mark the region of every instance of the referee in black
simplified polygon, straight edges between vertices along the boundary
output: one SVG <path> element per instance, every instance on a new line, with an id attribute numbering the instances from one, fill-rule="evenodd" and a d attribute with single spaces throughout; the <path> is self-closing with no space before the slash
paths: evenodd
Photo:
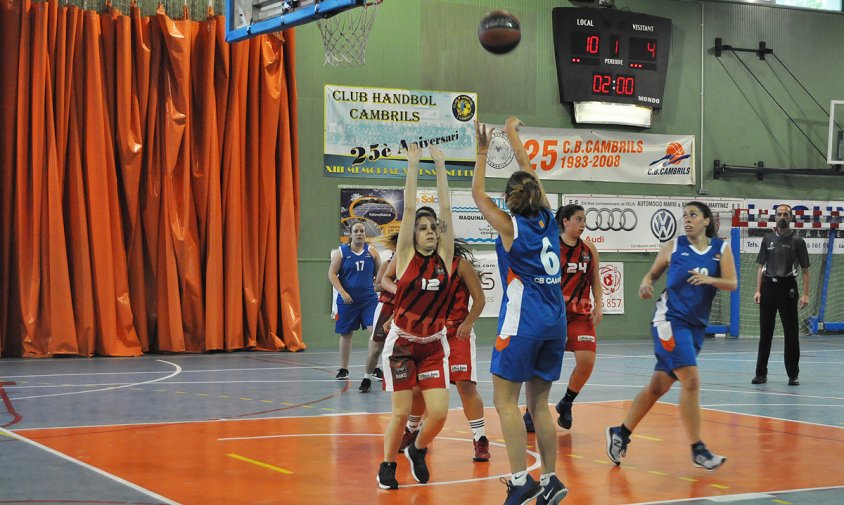
<path id="1" fill-rule="evenodd" d="M 764 236 L 758 256 L 757 288 L 754 297 L 755 303 L 760 304 L 760 336 L 755 377 L 751 380 L 752 384 L 762 384 L 767 382 L 767 368 L 775 325 L 777 311 L 779 311 L 784 333 L 784 358 L 789 385 L 799 386 L 799 338 L 798 302 L 800 309 L 808 305 L 809 276 L 809 258 L 805 241 L 794 233 L 790 226 L 793 211 L 789 205 L 781 204 L 776 209 L 776 228 Z M 799 263 L 802 270 L 802 295 L 798 295 L 795 263 Z"/>

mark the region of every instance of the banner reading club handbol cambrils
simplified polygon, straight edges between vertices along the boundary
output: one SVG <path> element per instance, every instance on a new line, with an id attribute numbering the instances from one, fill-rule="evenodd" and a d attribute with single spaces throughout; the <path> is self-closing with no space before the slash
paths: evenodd
<path id="1" fill-rule="evenodd" d="M 417 142 L 423 149 L 420 178 L 435 178 L 434 165 L 423 160 L 431 160 L 427 145 L 435 145 L 444 152 L 450 180 L 468 180 L 472 178 L 476 149 L 474 123 L 477 113 L 477 93 L 435 91 L 326 85 L 324 93 L 324 175 L 389 178 L 405 178 L 406 158 L 401 152 L 410 144 Z"/>
<path id="2" fill-rule="evenodd" d="M 579 129 L 563 129 L 520 127 L 519 133 L 532 165 L 542 179 L 598 181 L 655 184 L 693 185 L 695 181 L 695 138 L 691 135 L 674 135 L 634 133 Z M 519 169 L 514 153 L 501 126 L 493 126 L 494 130 L 487 158 L 487 176 L 505 178 Z"/>

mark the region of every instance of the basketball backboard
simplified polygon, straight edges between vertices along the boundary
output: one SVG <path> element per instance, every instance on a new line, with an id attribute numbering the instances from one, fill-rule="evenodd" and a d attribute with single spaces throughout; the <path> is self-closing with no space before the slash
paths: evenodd
<path id="1" fill-rule="evenodd" d="M 226 10 L 226 41 L 231 42 L 247 39 L 258 35 L 282 30 L 315 21 L 319 19 L 329 17 L 362 4 L 365 0 L 225 0 Z"/>
<path id="2" fill-rule="evenodd" d="M 827 163 L 831 165 L 844 165 L 844 100 L 831 100 L 828 138 L 828 144 Z"/>

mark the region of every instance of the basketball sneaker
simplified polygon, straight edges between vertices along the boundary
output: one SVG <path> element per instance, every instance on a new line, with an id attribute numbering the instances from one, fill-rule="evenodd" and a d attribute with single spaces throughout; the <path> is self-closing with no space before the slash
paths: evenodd
<path id="1" fill-rule="evenodd" d="M 561 427 L 567 430 L 571 428 L 573 420 L 572 411 L 572 403 L 561 400 L 556 406 L 556 410 L 559 415 L 557 420 L 557 424 Z"/>
<path id="2" fill-rule="evenodd" d="M 340 368 L 337 373 L 335 377 L 338 380 L 345 380 L 349 378 L 349 370 L 344 368 Z"/>
<path id="3" fill-rule="evenodd" d="M 415 443 L 411 443 L 406 449 L 404 453 L 410 464 L 411 473 L 416 481 L 422 483 L 427 483 L 429 479 L 429 473 L 425 459 L 427 453 L 427 449 L 418 449 L 415 445 Z"/>
<path id="4" fill-rule="evenodd" d="M 620 465 L 621 458 L 626 456 L 626 451 L 627 447 L 630 442 L 629 437 L 622 436 L 620 426 L 614 427 L 607 427 L 605 432 L 606 436 L 606 448 L 608 457 L 617 465 Z"/>
<path id="5" fill-rule="evenodd" d="M 473 461 L 478 462 L 488 462 L 491 456 L 489 452 L 489 442 L 486 436 L 482 436 L 477 440 L 473 441 L 474 449 L 474 454 Z"/>
<path id="6" fill-rule="evenodd" d="M 721 466 L 727 459 L 726 457 L 712 454 L 701 441 L 695 444 L 694 443 L 692 450 L 692 459 L 695 466 L 711 471 L 715 470 Z"/>
<path id="7" fill-rule="evenodd" d="M 542 491 L 537 500 L 535 505 L 557 505 L 566 497 L 568 490 L 564 484 L 560 481 L 556 475 L 552 475 L 547 485 L 542 488 Z"/>
<path id="8" fill-rule="evenodd" d="M 540 495 L 543 489 L 530 475 L 527 475 L 527 482 L 523 485 L 515 485 L 507 478 L 503 477 L 499 479 L 507 485 L 507 497 L 503 505 L 526 505 Z"/>
<path id="9" fill-rule="evenodd" d="M 370 391 L 371 389 L 371 379 L 369 378 L 366 378 L 362 379 L 361 383 L 358 389 L 360 393 L 365 393 Z"/>
<path id="10" fill-rule="evenodd" d="M 382 370 L 378 367 L 376 367 L 373 372 L 372 376 L 374 379 L 383 381 L 384 375 Z"/>
<path id="11" fill-rule="evenodd" d="M 535 429 L 530 412 L 526 410 L 525 414 L 523 415 L 523 419 L 527 433 L 534 433 Z"/>
<path id="12" fill-rule="evenodd" d="M 377 480 L 380 489 L 389 489 L 394 490 L 399 488 L 395 475 L 396 473 L 397 463 L 395 462 L 390 463 L 386 462 L 382 462 L 379 469 Z"/>

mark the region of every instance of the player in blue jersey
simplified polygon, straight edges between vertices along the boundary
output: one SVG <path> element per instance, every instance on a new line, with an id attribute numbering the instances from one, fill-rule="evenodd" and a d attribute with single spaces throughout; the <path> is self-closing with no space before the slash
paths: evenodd
<path id="1" fill-rule="evenodd" d="M 361 221 L 352 225 L 350 243 L 342 245 L 332 256 L 328 274 L 329 280 L 338 293 L 336 301 L 337 315 L 335 330 L 340 336 L 340 347 L 341 366 L 335 378 L 343 381 L 349 377 L 349 361 L 353 331 L 359 329 L 366 329 L 373 324 L 374 314 L 379 300 L 374 289 L 374 278 L 380 267 L 380 256 L 376 248 L 366 243 L 365 226 Z"/>
<path id="2" fill-rule="evenodd" d="M 567 490 L 555 474 L 557 440 L 555 427 L 548 406 L 548 397 L 552 383 L 560 377 L 566 338 L 565 309 L 561 290 L 560 253 L 558 226 L 540 181 L 533 172 L 528 155 L 518 135 L 519 119 L 511 117 L 506 121 L 505 132 L 521 169 L 508 179 L 505 192 L 505 202 L 512 216 L 501 210 L 485 191 L 485 177 L 488 151 L 493 130 L 476 123 L 478 152 L 472 186 L 473 197 L 480 211 L 499 234 L 497 251 L 506 287 L 499 318 L 499 327 L 490 367 L 493 376 L 494 404 L 499 415 L 512 474 L 507 483 L 507 498 L 504 505 L 523 505 L 538 497 L 537 505 L 556 504 L 566 496 Z M 526 433 L 518 403 L 521 387 L 524 382 L 528 407 L 533 416 L 542 466 L 541 480 L 537 483 L 526 471 Z"/>
<path id="3" fill-rule="evenodd" d="M 650 270 L 643 279 L 639 289 L 640 298 L 647 299 L 653 297 L 653 284 L 667 270 L 666 288 L 657 301 L 652 324 L 652 332 L 657 362 L 650 383 L 639 392 L 621 425 L 606 428 L 607 455 L 616 465 L 620 464 L 620 459 L 625 456 L 630 434 L 658 400 L 679 380 L 681 384 L 679 410 L 691 446 L 692 460 L 695 465 L 710 470 L 715 470 L 726 461 L 725 457 L 711 453 L 701 440 L 700 431 L 699 379 L 696 357 L 701 349 L 713 299 L 718 289 L 733 291 L 737 286 L 736 270 L 731 250 L 725 242 L 716 236 L 712 213 L 708 206 L 700 202 L 690 202 L 685 207 L 683 217 L 686 234 L 666 243 L 661 249 Z"/>

